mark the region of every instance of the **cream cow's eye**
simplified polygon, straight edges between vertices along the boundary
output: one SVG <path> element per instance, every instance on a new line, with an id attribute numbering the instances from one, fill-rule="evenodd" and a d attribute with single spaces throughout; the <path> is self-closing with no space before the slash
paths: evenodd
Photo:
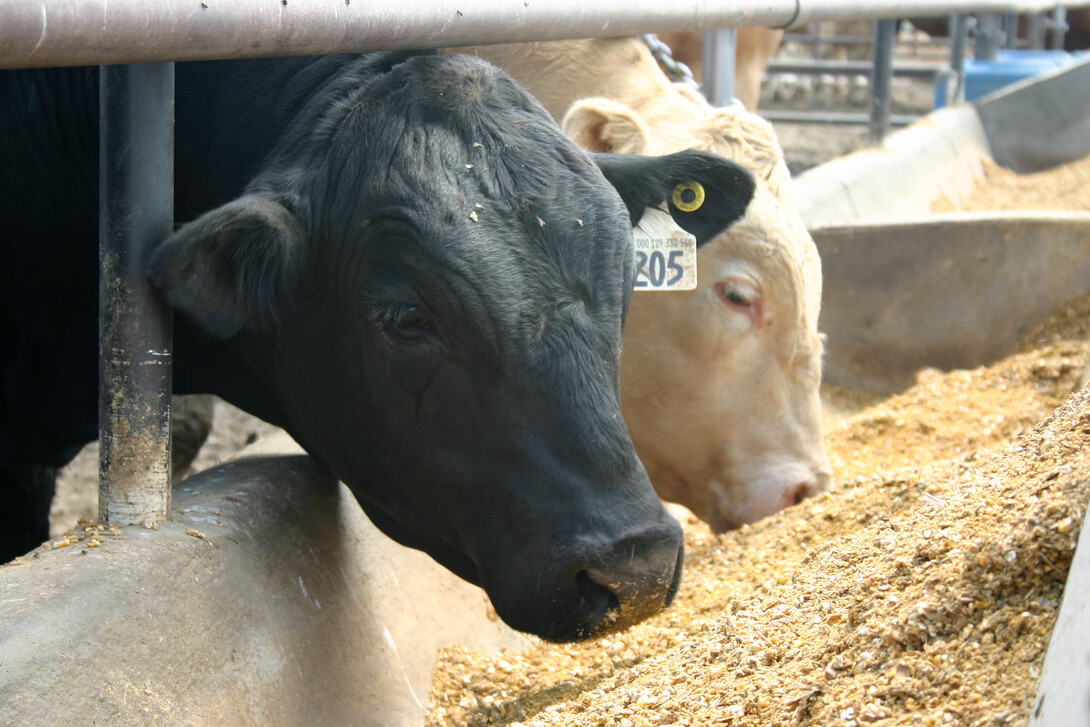
<path id="1" fill-rule="evenodd" d="M 750 306 L 758 299 L 758 291 L 752 286 L 746 283 L 729 281 L 717 285 L 717 290 L 721 298 L 728 303 L 739 306 Z"/>
<path id="2" fill-rule="evenodd" d="M 753 298 L 752 291 L 747 291 L 736 288 L 730 288 L 724 287 L 723 297 L 727 301 L 736 305 L 749 305 Z"/>
<path id="3" fill-rule="evenodd" d="M 762 322 L 762 310 L 760 290 L 754 284 L 747 280 L 728 279 L 715 285 L 715 290 L 718 297 L 726 305 L 728 309 L 742 314 L 749 318 L 754 325 L 760 326 Z"/>

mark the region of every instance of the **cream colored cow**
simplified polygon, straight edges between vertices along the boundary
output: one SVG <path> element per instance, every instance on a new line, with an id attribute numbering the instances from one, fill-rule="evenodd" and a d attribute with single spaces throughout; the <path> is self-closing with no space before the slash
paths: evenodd
<path id="1" fill-rule="evenodd" d="M 743 219 L 698 252 L 698 289 L 687 292 L 636 292 L 625 329 L 621 380 L 623 413 L 641 458 L 662 498 L 683 504 L 719 531 L 760 519 L 830 486 L 831 472 L 824 444 L 819 390 L 823 342 L 817 330 L 821 291 L 821 265 L 813 242 L 794 209 L 790 195 L 790 177 L 770 124 L 741 108 L 713 109 L 695 91 L 671 84 L 637 38 L 487 46 L 470 50 L 503 67 L 534 94 L 577 142 L 588 150 L 659 155 L 694 147 L 710 150 L 748 166 L 758 178 L 757 192 Z"/>

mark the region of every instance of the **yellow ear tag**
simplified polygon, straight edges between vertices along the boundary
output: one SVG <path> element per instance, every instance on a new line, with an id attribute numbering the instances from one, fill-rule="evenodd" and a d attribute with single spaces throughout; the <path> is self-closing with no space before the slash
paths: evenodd
<path id="1" fill-rule="evenodd" d="M 698 182 L 683 182 L 675 186 L 672 195 L 672 202 L 677 209 L 684 212 L 692 212 L 700 209 L 705 199 L 705 191 L 702 185 Z"/>

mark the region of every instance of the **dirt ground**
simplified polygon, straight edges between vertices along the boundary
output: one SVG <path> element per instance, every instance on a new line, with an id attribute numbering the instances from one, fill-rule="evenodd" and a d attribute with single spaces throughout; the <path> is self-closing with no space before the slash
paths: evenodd
<path id="1" fill-rule="evenodd" d="M 911 389 L 884 401 L 869 403 L 848 391 L 826 391 L 833 410 L 827 440 L 838 482 L 831 492 L 748 527 L 717 537 L 694 518 L 685 523 L 688 553 L 683 588 L 669 610 L 626 632 L 582 645 L 539 645 L 526 652 L 492 657 L 451 646 L 442 656 L 433 687 L 428 725 L 827 725 L 1025 725 L 1033 705 L 1038 679 L 1090 491 L 1090 389 L 1075 392 L 1088 359 L 1089 293 L 1066 304 L 1007 359 L 971 371 L 921 371 Z M 1069 180 L 1090 172 L 1090 157 L 1047 173 L 1019 178 L 993 165 L 973 198 L 1017 210 L 1024 195 L 1055 200 L 1064 209 L 1088 209 L 1090 188 L 1085 184 L 1068 200 Z"/>
<path id="2" fill-rule="evenodd" d="M 774 126 L 789 168 L 794 176 L 808 169 L 871 144 L 869 126 L 865 124 L 849 124 L 775 121 Z M 831 86 L 819 87 L 784 98 L 778 98 L 781 94 L 767 83 L 762 92 L 762 99 L 758 110 L 781 111 L 846 112 L 864 113 L 868 111 L 869 96 L 863 96 L 861 104 L 858 95 Z M 933 109 L 935 88 L 932 82 L 894 77 L 891 88 L 891 110 L 894 115 L 923 116 Z M 896 131 L 894 126 L 889 133 Z"/>
<path id="3" fill-rule="evenodd" d="M 55 538 L 71 529 L 80 519 L 97 520 L 98 474 L 98 442 L 86 446 L 74 460 L 62 470 L 57 480 L 57 491 L 51 511 L 50 526 L 51 538 Z M 216 400 L 212 432 L 186 474 L 196 473 L 228 459 L 243 449 L 248 444 L 279 429 L 221 400 Z"/>

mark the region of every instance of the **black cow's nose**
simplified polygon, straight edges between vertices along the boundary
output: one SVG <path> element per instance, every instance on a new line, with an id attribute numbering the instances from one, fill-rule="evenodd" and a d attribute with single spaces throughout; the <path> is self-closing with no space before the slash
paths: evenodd
<path id="1" fill-rule="evenodd" d="M 574 574 L 576 597 L 573 610 L 549 637 L 563 641 L 593 637 L 626 628 L 656 613 L 671 603 L 679 588 L 684 554 L 679 525 L 671 518 L 667 521 L 642 533 L 625 538 L 606 548 L 587 548 L 584 566 Z"/>

